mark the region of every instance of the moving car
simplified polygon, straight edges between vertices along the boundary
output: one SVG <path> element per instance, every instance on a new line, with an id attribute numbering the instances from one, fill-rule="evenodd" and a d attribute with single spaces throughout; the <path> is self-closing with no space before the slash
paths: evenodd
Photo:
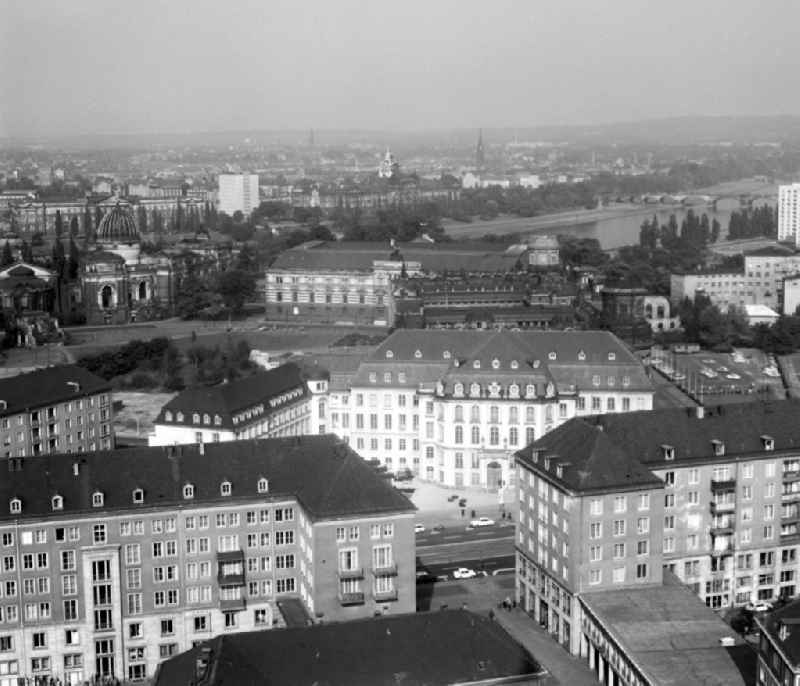
<path id="1" fill-rule="evenodd" d="M 472 528 L 479 527 L 491 526 L 495 524 L 495 521 L 486 516 L 482 516 L 478 518 L 471 520 L 470 525 Z"/>
<path id="2" fill-rule="evenodd" d="M 471 569 L 462 567 L 457 569 L 453 572 L 453 579 L 468 579 L 476 577 L 477 575 L 475 571 Z"/>
<path id="3" fill-rule="evenodd" d="M 726 374 L 726 379 L 733 380 L 738 380 L 742 377 L 738 374 L 733 372 L 731 373 Z"/>

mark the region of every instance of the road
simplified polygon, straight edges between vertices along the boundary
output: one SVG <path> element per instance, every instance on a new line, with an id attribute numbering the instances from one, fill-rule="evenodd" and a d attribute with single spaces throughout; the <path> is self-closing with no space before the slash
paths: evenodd
<path id="1" fill-rule="evenodd" d="M 459 567 L 469 567 L 477 571 L 483 569 L 490 572 L 499 568 L 514 567 L 514 527 L 509 525 L 496 525 L 468 530 L 460 527 L 449 527 L 438 533 L 425 532 L 416 536 L 417 567 L 437 576 L 445 574 L 451 576 L 453 570 Z"/>

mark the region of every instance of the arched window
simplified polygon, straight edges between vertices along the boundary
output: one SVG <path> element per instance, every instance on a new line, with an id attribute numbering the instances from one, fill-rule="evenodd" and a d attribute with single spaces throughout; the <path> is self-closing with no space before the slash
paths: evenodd
<path id="1" fill-rule="evenodd" d="M 455 444 L 463 444 L 463 426 L 458 424 L 455 428 Z"/>
<path id="2" fill-rule="evenodd" d="M 147 285 L 145 281 L 139 282 L 138 291 L 138 299 L 143 300 L 147 299 Z"/>
<path id="3" fill-rule="evenodd" d="M 201 423 L 200 422 L 200 414 L 198 413 L 193 413 L 192 418 L 192 423 L 197 424 Z"/>
<path id="4" fill-rule="evenodd" d="M 15 498 L 10 500 L 10 512 L 13 514 L 17 514 L 21 513 L 22 509 L 22 502 L 19 498 Z"/>
<path id="5" fill-rule="evenodd" d="M 416 350 L 414 354 L 415 359 L 420 359 L 422 358 L 422 354 L 421 350 Z"/>
<path id="6" fill-rule="evenodd" d="M 526 423 L 535 423 L 536 419 L 536 410 L 535 406 L 526 406 Z"/>
<path id="7" fill-rule="evenodd" d="M 232 483 L 226 480 L 222 482 L 220 488 L 220 492 L 222 496 L 230 496 L 232 492 Z"/>
<path id="8" fill-rule="evenodd" d="M 211 421 L 210 416 L 209 414 L 204 414 L 203 417 L 203 424 L 207 424 L 206 425 L 210 424 Z"/>
<path id="9" fill-rule="evenodd" d="M 104 504 L 104 494 L 99 491 L 95 491 L 92 495 L 92 507 L 102 507 Z"/>
<path id="10" fill-rule="evenodd" d="M 222 423 L 222 419 L 220 415 L 215 415 L 214 418 L 214 425 L 217 426 L 221 425 Z"/>
<path id="11" fill-rule="evenodd" d="M 142 488 L 133 489 L 132 496 L 133 503 L 140 504 L 144 502 L 144 492 Z"/>
<path id="12" fill-rule="evenodd" d="M 193 484 L 188 483 L 183 486 L 183 498 L 188 500 L 189 499 L 193 499 L 195 494 L 195 488 Z"/>
<path id="13" fill-rule="evenodd" d="M 100 295 L 100 304 L 103 309 L 107 309 L 111 308 L 115 306 L 115 293 L 113 287 L 109 285 L 105 285 L 101 290 Z"/>
<path id="14" fill-rule="evenodd" d="M 51 500 L 51 504 L 52 510 L 63 510 L 63 497 L 59 495 L 54 495 Z"/>
<path id="15" fill-rule="evenodd" d="M 269 488 L 268 484 L 268 480 L 263 477 L 258 480 L 257 489 L 258 493 L 262 494 L 264 493 L 268 493 Z"/>
<path id="16" fill-rule="evenodd" d="M 585 361 L 586 357 L 586 355 L 585 351 L 581 350 L 578 353 L 578 360 L 581 361 Z"/>
<path id="17" fill-rule="evenodd" d="M 176 418 L 178 422 L 183 422 L 184 418 L 184 414 L 182 412 L 178 412 Z"/>

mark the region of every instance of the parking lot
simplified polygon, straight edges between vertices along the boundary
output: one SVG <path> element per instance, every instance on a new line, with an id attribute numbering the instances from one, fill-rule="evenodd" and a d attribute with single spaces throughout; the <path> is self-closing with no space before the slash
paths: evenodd
<path id="1" fill-rule="evenodd" d="M 773 398 L 785 398 L 785 390 L 775 358 L 755 349 L 737 349 L 730 353 L 699 352 L 695 353 L 678 353 L 658 348 L 652 348 L 650 362 L 651 366 L 699 402 L 714 404 L 744 402 Z"/>

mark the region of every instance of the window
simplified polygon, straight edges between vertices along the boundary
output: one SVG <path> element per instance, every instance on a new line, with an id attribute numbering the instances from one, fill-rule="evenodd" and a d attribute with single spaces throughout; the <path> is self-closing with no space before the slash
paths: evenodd
<path id="1" fill-rule="evenodd" d="M 590 511 L 591 515 L 599 516 L 603 514 L 603 503 L 602 499 L 596 498 L 590 501 Z"/>
<path id="2" fill-rule="evenodd" d="M 104 503 L 104 494 L 99 491 L 95 491 L 92 495 L 92 507 L 102 507 Z"/>
<path id="3" fill-rule="evenodd" d="M 613 520 L 613 536 L 624 536 L 626 532 L 626 524 L 625 520 Z"/>
<path id="4" fill-rule="evenodd" d="M 93 527 L 93 544 L 105 544 L 107 540 L 106 524 L 94 524 Z"/>
<path id="5" fill-rule="evenodd" d="M 193 499 L 195 494 L 195 488 L 193 484 L 188 483 L 183 486 L 183 499 Z"/>
<path id="6" fill-rule="evenodd" d="M 262 477 L 258 481 L 257 487 L 258 493 L 262 494 L 268 492 L 268 480 Z"/>
<path id="7" fill-rule="evenodd" d="M 231 482 L 227 481 L 223 481 L 220 486 L 220 494 L 223 496 L 230 496 L 232 491 L 232 487 Z"/>
<path id="8" fill-rule="evenodd" d="M 140 504 L 144 502 L 144 492 L 142 488 L 138 488 L 133 490 L 132 495 L 132 501 L 136 504 Z"/>
<path id="9" fill-rule="evenodd" d="M 63 497 L 59 495 L 52 496 L 51 502 L 52 510 L 63 510 Z"/>
<path id="10" fill-rule="evenodd" d="M 614 501 L 614 513 L 622 513 L 626 512 L 627 506 L 627 500 L 626 496 L 615 496 Z"/>
<path id="11" fill-rule="evenodd" d="M 647 579 L 648 573 L 648 565 L 645 563 L 638 563 L 636 566 L 636 580 L 643 580 Z"/>

